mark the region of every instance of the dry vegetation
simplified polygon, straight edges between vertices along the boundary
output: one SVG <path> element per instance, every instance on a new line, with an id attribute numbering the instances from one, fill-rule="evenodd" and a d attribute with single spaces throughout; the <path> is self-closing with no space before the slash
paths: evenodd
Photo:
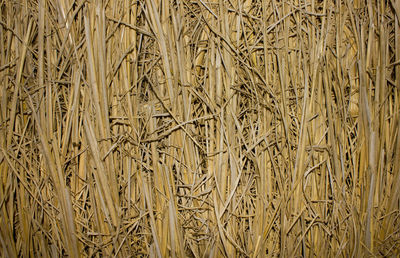
<path id="1" fill-rule="evenodd" d="M 351 257 L 399 255 L 400 245 L 400 0 L 197 0 L 143 1 L 121 0 L 2 0 L 1 4 L 0 35 L 0 251 L 1 257 L 113 256 L 242 257 L 283 256 Z"/>

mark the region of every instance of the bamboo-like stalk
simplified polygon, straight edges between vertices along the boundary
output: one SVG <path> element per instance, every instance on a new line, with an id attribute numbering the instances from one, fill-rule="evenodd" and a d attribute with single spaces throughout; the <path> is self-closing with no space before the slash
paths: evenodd
<path id="1" fill-rule="evenodd" d="M 0 255 L 5 257 L 26 256 L 200 257 L 343 256 L 399 256 L 400 144 L 400 0 L 314 1 L 241 0 L 145 1 L 111 0 L 89 1 L 56 0 L 4 1 L 0 6 L 0 201 Z"/>

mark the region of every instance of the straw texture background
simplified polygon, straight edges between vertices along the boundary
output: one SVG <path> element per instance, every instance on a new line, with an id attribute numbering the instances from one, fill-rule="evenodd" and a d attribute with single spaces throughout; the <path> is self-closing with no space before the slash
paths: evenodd
<path id="1" fill-rule="evenodd" d="M 400 255 L 400 0 L 172 0 L 168 1 L 152 0 L 2 0 L 0 7 L 0 256 L 5 257 L 105 257 L 275 257 L 363 257 Z"/>

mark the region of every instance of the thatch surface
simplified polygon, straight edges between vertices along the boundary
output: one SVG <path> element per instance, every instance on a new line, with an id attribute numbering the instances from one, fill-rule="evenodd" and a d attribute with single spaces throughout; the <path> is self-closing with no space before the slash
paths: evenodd
<path id="1" fill-rule="evenodd" d="M 400 255 L 400 0 L 292 0 L 242 0 L 144 1 L 118 0 L 4 0 L 0 5 L 0 252 L 2 257 L 112 256 L 241 257 L 283 256 L 355 257 Z"/>

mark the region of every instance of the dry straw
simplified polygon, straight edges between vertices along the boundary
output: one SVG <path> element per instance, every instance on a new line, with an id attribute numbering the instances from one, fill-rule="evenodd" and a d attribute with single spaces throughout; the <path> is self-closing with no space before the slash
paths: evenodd
<path id="1" fill-rule="evenodd" d="M 130 0 L 2 0 L 0 6 L 0 254 L 4 257 L 81 257 L 141 257 L 347 257 L 392 256 L 400 253 L 400 0 L 253 0 L 134 1 Z"/>

